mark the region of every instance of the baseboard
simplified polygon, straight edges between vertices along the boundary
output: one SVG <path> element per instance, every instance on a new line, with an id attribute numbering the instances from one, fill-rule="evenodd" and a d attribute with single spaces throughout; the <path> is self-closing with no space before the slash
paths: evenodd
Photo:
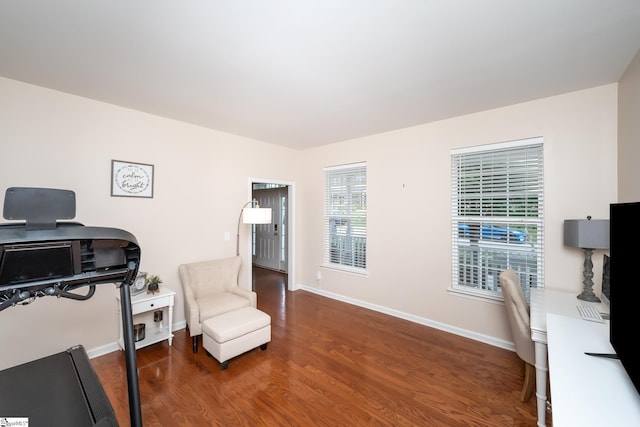
<path id="1" fill-rule="evenodd" d="M 108 354 L 112 352 L 121 350 L 119 345 L 117 341 L 98 347 L 87 350 L 87 354 L 90 359 Z M 177 331 L 186 328 L 186 320 L 173 323 L 172 331 Z"/>
<path id="2" fill-rule="evenodd" d="M 109 344 L 87 350 L 87 354 L 90 359 L 104 355 L 121 349 L 116 341 Z"/>

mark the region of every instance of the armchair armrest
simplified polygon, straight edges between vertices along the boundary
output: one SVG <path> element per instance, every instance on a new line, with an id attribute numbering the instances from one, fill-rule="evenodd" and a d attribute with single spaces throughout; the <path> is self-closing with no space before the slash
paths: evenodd
<path id="1" fill-rule="evenodd" d="M 257 293 L 253 291 L 242 288 L 238 286 L 237 286 L 232 289 L 233 293 L 244 298 L 246 298 L 250 300 L 251 307 L 256 308 L 257 308 Z"/>
<path id="2" fill-rule="evenodd" d="M 200 320 L 200 312 L 199 307 L 196 302 L 194 293 L 188 282 L 187 276 L 188 274 L 184 267 L 180 266 L 179 271 L 180 277 L 183 284 L 183 288 L 185 309 L 185 316 L 189 330 L 190 336 L 200 335 L 202 332 Z"/>

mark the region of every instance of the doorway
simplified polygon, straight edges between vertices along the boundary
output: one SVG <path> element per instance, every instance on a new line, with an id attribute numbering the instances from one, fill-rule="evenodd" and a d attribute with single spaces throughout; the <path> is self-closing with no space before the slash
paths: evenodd
<path id="1" fill-rule="evenodd" d="M 260 189 L 256 189 L 254 184 L 253 199 L 258 201 L 261 208 L 272 208 L 272 220 L 271 224 L 258 224 L 253 226 L 252 231 L 252 261 L 254 265 L 260 267 L 287 273 L 288 269 L 288 231 L 287 227 L 288 205 L 288 190 L 286 186 Z"/>
<path id="2" fill-rule="evenodd" d="M 261 208 L 272 208 L 272 224 L 257 224 L 252 226 L 251 233 L 251 246 L 252 264 L 254 268 L 261 268 L 283 273 L 286 281 L 286 286 L 290 291 L 294 282 L 293 237 L 292 233 L 294 216 L 293 209 L 294 185 L 290 182 L 283 182 L 253 179 L 251 183 L 251 198 L 257 200 Z"/>

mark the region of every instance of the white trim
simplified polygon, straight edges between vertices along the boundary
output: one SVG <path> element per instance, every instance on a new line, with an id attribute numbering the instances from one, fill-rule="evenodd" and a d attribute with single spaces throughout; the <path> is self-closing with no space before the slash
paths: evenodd
<path id="1" fill-rule="evenodd" d="M 503 149 L 520 147 L 534 144 L 543 143 L 543 136 L 534 137 L 525 139 L 509 141 L 505 142 L 482 145 L 452 149 L 450 151 L 451 155 L 472 153 L 476 152 L 480 152 L 490 150 L 496 150 Z"/>
<path id="2" fill-rule="evenodd" d="M 326 263 L 321 264 L 320 267 L 323 268 L 336 271 L 355 275 L 368 277 L 369 275 L 367 269 L 351 267 L 349 266 L 345 266 L 338 264 L 333 264 L 324 262 Z"/>
<path id="3" fill-rule="evenodd" d="M 288 181 L 275 179 L 255 178 L 249 177 L 249 200 L 251 200 L 253 188 L 253 183 L 279 184 L 286 185 L 288 190 L 288 222 L 287 226 L 288 230 L 288 261 L 287 265 L 288 283 L 288 290 L 293 290 L 294 288 L 296 270 L 295 269 L 296 264 L 295 259 L 296 250 L 295 245 L 295 187 L 295 181 Z M 249 289 L 251 289 L 252 273 L 250 268 L 248 276 L 249 278 Z M 248 247 L 249 257 L 248 259 L 251 259 L 251 242 L 249 239 Z"/>
<path id="4" fill-rule="evenodd" d="M 326 171 L 331 171 L 344 169 L 348 169 L 361 167 L 365 167 L 367 166 L 367 162 L 365 160 L 364 162 L 360 162 L 348 164 L 345 164 L 333 166 L 324 167 L 323 170 Z"/>
<path id="5" fill-rule="evenodd" d="M 473 288 L 453 287 L 447 288 L 447 292 L 457 296 L 469 298 L 476 300 L 485 302 L 494 303 L 504 304 L 504 301 L 502 295 L 495 294 L 489 295 L 486 290 L 480 290 Z"/>
<path id="6" fill-rule="evenodd" d="M 121 348 L 117 341 L 111 343 L 91 349 L 87 349 L 87 355 L 89 359 L 91 359 L 105 355 L 111 353 L 115 351 L 121 351 Z M 186 328 L 186 320 L 185 320 L 174 323 L 171 331 L 174 332 Z"/>
<path id="7" fill-rule="evenodd" d="M 91 349 L 87 349 L 87 357 L 90 359 L 108 354 L 121 349 L 117 341 L 102 346 Z"/>

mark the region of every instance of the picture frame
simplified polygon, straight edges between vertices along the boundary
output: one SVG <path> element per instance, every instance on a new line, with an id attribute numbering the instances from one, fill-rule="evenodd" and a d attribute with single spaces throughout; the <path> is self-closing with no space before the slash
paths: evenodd
<path id="1" fill-rule="evenodd" d="M 112 160 L 111 175 L 111 197 L 133 197 L 152 198 L 154 187 L 154 165 L 141 163 L 118 160 Z"/>
<path id="2" fill-rule="evenodd" d="M 136 278 L 130 288 L 131 295 L 136 295 L 140 293 L 145 292 L 147 289 L 146 285 L 147 273 L 145 272 L 138 272 Z"/>

